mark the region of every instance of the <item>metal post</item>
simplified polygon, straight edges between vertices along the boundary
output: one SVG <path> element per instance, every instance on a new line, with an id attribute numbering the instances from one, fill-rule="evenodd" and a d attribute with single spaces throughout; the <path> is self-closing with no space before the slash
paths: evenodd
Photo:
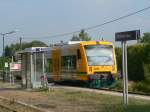
<path id="1" fill-rule="evenodd" d="M 7 67 L 5 67 L 5 72 L 6 70 L 5 78 L 7 82 L 8 77 L 7 72 Z"/>
<path id="2" fill-rule="evenodd" d="M 12 59 L 11 60 L 13 64 L 14 60 L 13 56 L 12 55 Z"/>
<path id="3" fill-rule="evenodd" d="M 12 70 L 11 72 L 11 77 L 10 75 L 11 80 L 11 84 L 14 85 L 15 80 L 14 82 L 14 75 Z M 14 59 L 12 55 L 12 63 L 14 67 Z"/>
<path id="4" fill-rule="evenodd" d="M 34 68 L 35 66 L 34 71 L 34 80 L 37 81 L 37 73 L 36 69 L 37 61 L 36 63 L 37 58 L 36 60 L 36 54 L 38 53 L 35 53 L 34 56 L 34 61 L 35 59 L 34 64 Z"/>
<path id="5" fill-rule="evenodd" d="M 125 74 L 124 65 L 125 65 L 124 62 L 125 64 L 124 59 L 124 41 L 122 41 L 122 69 L 123 81 L 123 101 L 125 105 Z"/>
<path id="6" fill-rule="evenodd" d="M 33 54 L 31 52 L 30 57 L 30 62 L 31 66 L 29 67 L 31 67 L 30 80 L 30 88 L 33 87 L 33 82 L 34 84 L 33 77 Z"/>
<path id="7" fill-rule="evenodd" d="M 5 54 L 5 50 L 4 45 L 5 47 L 4 42 L 5 42 L 4 39 L 5 34 L 2 34 L 3 38 L 3 54 L 2 55 L 3 59 L 2 57 L 3 62 L 2 60 L 3 70 L 3 82 L 5 82 L 5 76 L 4 73 L 5 75 L 4 70 L 5 72 L 4 64 Z"/>
<path id="8" fill-rule="evenodd" d="M 11 72 L 10 70 L 10 76 L 9 81 L 11 86 L 12 84 L 12 79 L 11 76 L 12 78 Z"/>
<path id="9" fill-rule="evenodd" d="M 22 50 L 22 38 L 20 36 L 20 50 Z"/>
<path id="10" fill-rule="evenodd" d="M 3 33 L 3 56 L 5 56 L 5 52 L 4 45 L 4 37 L 5 35 Z"/>
<path id="11" fill-rule="evenodd" d="M 45 70 L 44 63 L 45 65 L 44 60 L 44 51 L 42 54 L 42 60 L 43 72 L 43 76 L 45 72 Z"/>
<path id="12" fill-rule="evenodd" d="M 9 77 L 10 85 L 12 85 L 12 72 L 10 67 L 10 72 Z M 11 62 L 11 66 L 13 66 L 13 61 L 14 63 L 13 57 L 12 55 Z"/>
<path id="13" fill-rule="evenodd" d="M 127 67 L 127 50 L 126 41 L 122 41 L 122 66 L 123 80 L 124 85 L 123 88 L 123 100 L 125 105 L 129 104 L 128 103 L 128 80 Z"/>
<path id="14" fill-rule="evenodd" d="M 125 88 L 126 92 L 125 90 L 126 95 L 125 93 L 126 97 L 126 106 L 128 103 L 128 75 L 127 62 L 127 46 L 125 41 L 124 47 L 125 45 L 124 49 L 125 48 L 124 52 L 125 51 L 124 55 L 125 53 L 125 84 L 126 90 Z"/>
<path id="15" fill-rule="evenodd" d="M 44 56 L 44 52 L 42 52 L 42 64 L 43 68 L 42 66 L 43 70 L 43 86 L 46 86 L 46 82 L 45 77 L 46 79 L 45 68 L 45 64 L 44 59 L 45 61 Z"/>

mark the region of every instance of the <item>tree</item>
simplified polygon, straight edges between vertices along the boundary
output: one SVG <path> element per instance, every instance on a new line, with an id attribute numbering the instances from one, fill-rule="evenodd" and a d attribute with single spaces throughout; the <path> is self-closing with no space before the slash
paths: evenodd
<path id="1" fill-rule="evenodd" d="M 87 33 L 82 29 L 78 36 L 77 35 L 73 35 L 72 39 L 70 40 L 73 41 L 87 41 L 91 40 L 91 36 L 90 38 Z"/>
<path id="2" fill-rule="evenodd" d="M 141 43 L 150 43 L 150 33 L 148 32 L 146 33 L 144 33 L 144 35 L 141 39 Z"/>
<path id="3" fill-rule="evenodd" d="M 5 48 L 5 54 L 6 58 L 7 56 L 11 56 L 12 55 L 11 48 L 7 45 Z"/>
<path id="4" fill-rule="evenodd" d="M 80 41 L 79 37 L 77 35 L 73 35 L 73 36 L 71 40 L 72 41 Z"/>
<path id="5" fill-rule="evenodd" d="M 29 43 L 29 47 L 48 47 L 48 45 L 43 42 L 35 40 L 36 41 L 31 41 L 33 42 Z"/>
<path id="6" fill-rule="evenodd" d="M 18 43 L 14 44 L 9 45 L 11 46 L 6 46 L 5 49 L 5 56 L 8 57 L 6 56 L 11 57 L 13 55 L 14 55 L 15 52 L 20 50 L 20 44 Z M 29 43 L 25 42 L 22 43 L 22 50 L 26 49 L 24 48 L 35 47 L 47 47 L 47 43 L 46 45 L 45 43 L 40 41 L 35 40 Z"/>
<path id="7" fill-rule="evenodd" d="M 79 32 L 79 37 L 81 41 L 87 41 L 91 40 L 91 39 L 86 32 L 82 29 L 80 33 Z"/>

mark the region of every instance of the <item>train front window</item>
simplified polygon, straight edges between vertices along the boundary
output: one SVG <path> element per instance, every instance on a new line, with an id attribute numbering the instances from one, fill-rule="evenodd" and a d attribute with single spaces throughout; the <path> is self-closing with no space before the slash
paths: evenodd
<path id="1" fill-rule="evenodd" d="M 88 63 L 90 66 L 94 65 L 92 66 L 103 65 L 112 65 L 114 64 L 113 53 L 113 48 L 112 46 L 100 45 L 88 45 L 86 46 L 85 47 L 86 54 L 87 56 Z"/>

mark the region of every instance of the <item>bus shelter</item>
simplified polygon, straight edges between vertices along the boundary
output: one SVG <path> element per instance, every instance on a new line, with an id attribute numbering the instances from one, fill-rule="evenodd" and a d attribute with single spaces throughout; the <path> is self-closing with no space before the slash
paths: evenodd
<path id="1" fill-rule="evenodd" d="M 45 54 L 47 53 L 48 49 L 47 47 L 34 47 L 30 48 L 27 48 L 24 50 L 16 53 L 22 54 L 21 55 L 21 67 L 22 65 L 21 69 L 22 85 L 25 88 L 36 88 L 43 87 L 46 82 L 44 82 L 44 81 L 46 77 L 45 71 L 46 63 L 46 56 Z"/>

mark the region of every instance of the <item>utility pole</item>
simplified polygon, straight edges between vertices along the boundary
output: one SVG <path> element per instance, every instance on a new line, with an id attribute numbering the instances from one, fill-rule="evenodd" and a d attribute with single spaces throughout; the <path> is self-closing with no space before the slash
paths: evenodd
<path id="1" fill-rule="evenodd" d="M 12 34 L 17 32 L 19 30 L 13 30 L 13 31 L 5 33 L 0 33 L 1 36 L 2 34 L 3 42 L 3 51 L 2 56 L 3 60 L 2 58 L 3 71 L 3 80 L 5 83 L 5 65 L 4 67 L 5 61 L 5 43 L 4 45 L 5 40 L 4 40 L 6 35 Z"/>
<path id="2" fill-rule="evenodd" d="M 20 37 L 20 50 L 22 50 L 22 37 Z"/>
<path id="3" fill-rule="evenodd" d="M 5 50 L 4 45 L 5 47 L 4 42 L 4 40 L 5 34 L 2 34 L 3 40 L 3 51 L 2 56 L 3 58 L 2 59 L 3 71 L 3 82 L 5 82 L 5 74 L 4 76 L 5 72 L 4 73 L 5 70 L 5 65 L 4 67 L 5 59 Z"/>

